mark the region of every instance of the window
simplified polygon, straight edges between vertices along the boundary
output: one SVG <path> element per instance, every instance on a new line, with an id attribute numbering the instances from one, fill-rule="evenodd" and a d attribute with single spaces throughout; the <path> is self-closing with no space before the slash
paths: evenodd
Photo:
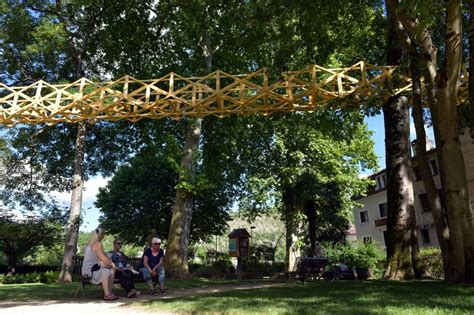
<path id="1" fill-rule="evenodd" d="M 387 244 L 388 236 L 387 232 L 388 233 L 386 229 L 384 232 L 383 230 L 383 235 L 384 243 L 385 247 Z"/>
<path id="2" fill-rule="evenodd" d="M 429 244 L 431 243 L 428 229 L 422 229 L 420 230 L 421 234 L 421 237 L 423 244 Z"/>
<path id="3" fill-rule="evenodd" d="M 436 160 L 432 160 L 430 161 L 431 167 L 432 175 L 435 176 L 439 174 L 438 168 Z"/>
<path id="4" fill-rule="evenodd" d="M 424 194 L 419 194 L 419 197 L 423 213 L 424 212 L 430 212 L 431 210 L 429 203 L 428 198 L 426 193 L 422 193 Z"/>
<path id="5" fill-rule="evenodd" d="M 414 166 L 414 177 L 415 181 L 419 181 L 422 180 L 422 177 L 420 169 L 417 165 L 415 168 Z"/>
<path id="6" fill-rule="evenodd" d="M 379 213 L 381 218 L 386 217 L 387 215 L 387 203 L 383 203 L 378 205 L 379 209 Z"/>
<path id="7" fill-rule="evenodd" d="M 385 174 L 380 176 L 376 177 L 378 185 L 378 189 L 384 189 L 386 185 L 386 176 Z"/>
<path id="8" fill-rule="evenodd" d="M 372 242 L 372 237 L 370 236 L 364 236 L 363 239 L 364 244 L 368 244 Z"/>
<path id="9" fill-rule="evenodd" d="M 362 223 L 367 222 L 369 221 L 368 212 L 369 211 L 361 211 L 360 214 L 360 222 Z"/>
<path id="10" fill-rule="evenodd" d="M 379 176 L 378 178 L 377 176 L 377 182 L 379 185 L 378 189 L 379 188 L 380 189 L 384 188 L 382 186 L 382 181 Z"/>

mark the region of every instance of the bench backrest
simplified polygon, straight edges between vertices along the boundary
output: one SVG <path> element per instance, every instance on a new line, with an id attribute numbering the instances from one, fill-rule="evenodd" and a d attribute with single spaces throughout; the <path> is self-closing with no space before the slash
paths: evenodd
<path id="1" fill-rule="evenodd" d="M 314 272 L 318 272 L 323 270 L 325 266 L 329 263 L 329 259 L 324 257 L 301 257 L 299 261 L 297 263 L 297 272 L 309 273 Z"/>
<path id="2" fill-rule="evenodd" d="M 72 265 L 73 271 L 73 275 L 81 275 L 82 266 L 84 258 L 83 256 L 74 256 L 73 259 Z M 127 260 L 128 264 L 132 265 L 134 269 L 138 271 L 139 267 L 141 263 L 141 258 L 127 258 Z"/>

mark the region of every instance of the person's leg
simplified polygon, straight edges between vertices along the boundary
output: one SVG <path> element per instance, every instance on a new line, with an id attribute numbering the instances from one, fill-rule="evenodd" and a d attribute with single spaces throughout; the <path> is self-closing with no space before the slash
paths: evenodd
<path id="1" fill-rule="evenodd" d="M 130 275 L 127 272 L 127 270 L 123 271 L 121 270 L 117 270 L 116 272 L 116 276 L 115 278 L 119 279 L 120 283 L 126 294 L 132 289 L 133 289 L 133 283 L 131 283 Z"/>
<path id="2" fill-rule="evenodd" d="M 161 293 L 165 293 L 164 285 L 165 277 L 165 271 L 163 266 L 162 266 L 158 268 L 158 276 L 160 287 L 160 291 Z"/>
<path id="3" fill-rule="evenodd" d="M 100 279 L 100 283 L 104 292 L 104 299 L 109 300 L 107 299 L 111 299 L 112 295 L 110 283 L 111 282 L 110 275 L 110 271 L 109 273 L 107 268 L 102 268 L 94 272 L 95 276 L 99 277 Z M 112 281 L 113 283 L 113 278 Z"/>
<path id="4" fill-rule="evenodd" d="M 150 294 L 153 294 L 153 291 L 156 295 L 155 289 L 152 282 L 152 278 L 151 274 L 147 268 L 141 268 L 138 270 L 142 273 L 144 280 L 147 284 L 150 290 Z"/>
<path id="5" fill-rule="evenodd" d="M 123 287 L 127 294 L 127 297 L 130 298 L 135 296 L 140 293 L 135 288 L 133 278 L 133 273 L 129 270 L 125 270 L 122 272 L 122 276 L 121 278 L 122 282 L 121 283 Z"/>
<path id="6" fill-rule="evenodd" d="M 108 295 L 111 299 L 113 299 L 117 298 L 113 293 L 112 289 L 113 287 L 114 280 L 115 274 L 113 269 L 105 268 L 101 268 L 103 282 L 102 283 L 104 287 L 107 287 Z"/>

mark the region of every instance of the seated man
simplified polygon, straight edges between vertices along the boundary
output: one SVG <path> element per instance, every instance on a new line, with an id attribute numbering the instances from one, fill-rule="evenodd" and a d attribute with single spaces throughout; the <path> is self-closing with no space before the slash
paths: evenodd
<path id="1" fill-rule="evenodd" d="M 122 240 L 116 238 L 113 243 L 114 247 L 114 250 L 109 252 L 109 256 L 114 263 L 116 267 L 115 276 L 120 281 L 121 285 L 125 291 L 128 298 L 136 297 L 140 292 L 135 289 L 133 278 L 133 273 L 127 265 L 127 259 L 125 255 L 121 250 L 122 244 Z"/>
<path id="2" fill-rule="evenodd" d="M 143 275 L 145 281 L 150 289 L 149 293 L 152 295 L 157 295 L 152 279 L 156 279 L 157 277 L 160 284 L 160 293 L 165 294 L 164 284 L 165 274 L 163 263 L 164 251 L 160 248 L 161 244 L 161 239 L 154 237 L 151 243 L 151 248 L 146 249 L 142 257 L 142 264 L 139 270 Z"/>
<path id="3" fill-rule="evenodd" d="M 357 280 L 357 273 L 355 267 L 353 267 L 349 268 L 346 264 L 346 261 L 344 257 L 341 257 L 340 260 L 338 267 L 339 269 L 339 274 L 340 278 L 347 276 L 351 278 L 353 278 Z"/>

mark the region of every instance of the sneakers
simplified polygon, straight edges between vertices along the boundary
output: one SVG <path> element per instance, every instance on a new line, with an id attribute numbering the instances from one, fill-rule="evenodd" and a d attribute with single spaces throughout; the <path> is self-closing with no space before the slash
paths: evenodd
<path id="1" fill-rule="evenodd" d="M 166 291 L 164 289 L 160 289 L 160 294 L 166 294 Z"/>

